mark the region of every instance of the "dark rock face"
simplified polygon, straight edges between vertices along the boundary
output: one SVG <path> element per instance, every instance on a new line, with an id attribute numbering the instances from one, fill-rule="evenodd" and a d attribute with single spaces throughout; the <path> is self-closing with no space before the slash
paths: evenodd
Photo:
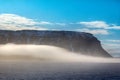
<path id="1" fill-rule="evenodd" d="M 81 53 L 85 55 L 97 56 L 102 57 L 111 57 L 111 55 L 110 55 L 102 48 L 99 40 L 91 34 L 82 32 L 65 31 L 43 31 L 29 30 L 13 31 L 4 30 L 0 30 L 0 44 L 12 43 L 19 44 L 29 44 L 46 45 L 51 45 L 59 47 L 64 48 L 71 51 Z"/>

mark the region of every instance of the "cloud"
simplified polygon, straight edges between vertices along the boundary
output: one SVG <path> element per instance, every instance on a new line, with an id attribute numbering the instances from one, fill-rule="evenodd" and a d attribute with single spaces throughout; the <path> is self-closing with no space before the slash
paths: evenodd
<path id="1" fill-rule="evenodd" d="M 102 44 L 108 47 L 112 47 L 115 48 L 116 47 L 120 47 L 120 45 L 117 44 L 119 43 L 106 43 Z"/>
<path id="2" fill-rule="evenodd" d="M 109 29 L 120 30 L 120 26 L 113 25 L 113 26 L 106 27 L 105 29 Z"/>
<path id="3" fill-rule="evenodd" d="M 101 34 L 102 35 L 106 35 L 110 34 L 109 31 L 110 30 L 120 30 L 120 26 L 118 26 L 114 24 L 108 24 L 104 21 L 90 21 L 86 22 L 82 21 L 84 22 L 79 22 L 75 23 L 78 24 L 83 27 L 85 28 L 81 29 L 78 29 L 78 30 L 91 33 L 96 35 Z"/>
<path id="4" fill-rule="evenodd" d="M 97 28 L 106 29 L 110 29 L 119 30 L 120 28 L 120 26 L 118 26 L 114 24 L 110 25 L 112 24 L 108 24 L 104 21 L 91 21 L 87 22 L 78 22 L 77 24 L 83 25 L 84 27 L 91 28 Z"/>
<path id="5" fill-rule="evenodd" d="M 108 32 L 111 32 L 113 30 L 120 30 L 120 26 L 119 26 L 115 24 L 109 24 L 104 21 L 90 21 L 88 22 L 80 22 L 76 23 L 80 25 L 81 27 L 82 25 L 82 29 L 77 29 L 77 31 L 79 31 L 91 33 L 97 35 L 106 35 L 111 34 Z M 119 55 L 120 51 L 120 47 L 119 43 L 120 45 L 120 40 L 116 40 L 112 39 L 110 40 L 102 40 L 102 46 L 111 54 L 115 57 L 116 57 L 120 56 L 120 53 Z"/>
<path id="6" fill-rule="evenodd" d="M 120 57 L 120 49 L 118 48 L 107 48 L 109 49 L 106 48 L 107 51 L 114 57 Z"/>
<path id="7" fill-rule="evenodd" d="M 110 41 L 106 42 L 102 42 L 105 43 L 101 45 L 107 50 L 108 54 L 109 53 L 115 57 L 120 57 L 120 45 L 118 45 L 119 43 L 115 41 L 116 42 L 112 41 L 113 42 L 115 43 L 111 43 L 111 41 L 109 42 Z"/>
<path id="8" fill-rule="evenodd" d="M 64 23 L 55 23 L 55 25 L 66 26 L 68 24 Z"/>
<path id="9" fill-rule="evenodd" d="M 85 28 L 81 29 L 76 29 L 76 31 L 85 32 L 91 33 L 96 35 L 99 34 L 104 35 L 108 35 L 110 33 L 106 30 L 102 29 L 97 29 L 93 30 Z"/>
<path id="10" fill-rule="evenodd" d="M 58 26 L 60 30 L 60 26 L 61 28 L 61 29 L 65 26 L 75 26 L 76 23 L 61 23 L 57 22 L 41 21 L 35 21 L 35 20 L 24 17 L 14 14 L 0 14 L 0 29 L 3 30 L 48 30 L 50 26 L 53 26 L 54 28 L 52 29 L 52 27 L 50 29 L 55 30 L 59 30 L 56 28 L 55 27 Z M 78 31 L 87 32 L 97 35 L 108 35 L 109 33 L 108 31 L 109 29 L 120 30 L 120 26 L 118 26 L 114 24 L 110 25 L 103 21 L 91 21 L 89 22 L 78 22 L 77 25 L 78 27 L 78 24 L 82 26 L 82 27 L 78 29 L 74 29 L 74 31 Z"/>
<path id="11" fill-rule="evenodd" d="M 24 17 L 14 14 L 0 14 L 0 29 L 5 30 L 47 30 L 47 28 L 45 28 L 45 25 L 50 25 L 48 26 L 53 25 L 65 26 L 67 24 L 63 23 L 54 23 L 46 21 L 35 21 L 35 20 Z"/>
<path id="12" fill-rule="evenodd" d="M 12 23 L 23 24 L 27 25 L 25 24 L 30 25 L 34 25 L 38 22 L 36 22 L 31 19 L 30 19 L 23 17 L 13 14 L 1 14 L 0 17 L 0 22 L 5 23 L 9 23 L 7 24 Z"/>
<path id="13" fill-rule="evenodd" d="M 80 22 L 76 23 L 79 24 L 83 26 L 84 27 L 86 27 L 82 29 L 78 29 L 78 31 L 86 32 L 91 33 L 95 35 L 108 35 L 109 34 L 108 30 L 104 29 L 110 26 L 105 22 L 103 21 L 91 21 L 89 22 Z"/>
<path id="14" fill-rule="evenodd" d="M 45 21 L 42 21 L 38 23 L 41 25 L 53 25 L 53 23 Z"/>
<path id="15" fill-rule="evenodd" d="M 120 43 L 120 40 L 103 40 L 106 42 L 111 42 L 116 43 Z"/>
<path id="16" fill-rule="evenodd" d="M 41 25 L 54 25 L 65 26 L 67 24 L 65 23 L 57 23 L 45 21 L 42 21 L 38 23 Z"/>
<path id="17" fill-rule="evenodd" d="M 107 22 L 102 21 L 92 21 L 88 22 L 79 22 L 77 23 L 85 26 L 89 28 L 105 28 L 109 26 L 109 25 L 105 23 Z"/>
<path id="18" fill-rule="evenodd" d="M 40 30 L 44 30 L 47 28 L 45 28 L 38 26 L 40 27 L 37 26 L 39 23 L 35 21 L 32 19 L 31 19 L 17 15 L 13 14 L 0 14 L 0 29 L 5 30 L 18 30 L 29 29 L 33 29 L 31 30 L 35 29 Z"/>

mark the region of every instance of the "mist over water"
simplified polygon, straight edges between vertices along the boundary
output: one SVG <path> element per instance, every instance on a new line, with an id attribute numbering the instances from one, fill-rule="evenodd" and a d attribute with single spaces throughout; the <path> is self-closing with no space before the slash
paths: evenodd
<path id="1" fill-rule="evenodd" d="M 0 60 L 33 60 L 48 61 L 55 61 L 70 62 L 74 62 L 72 61 L 79 62 L 107 62 L 111 63 L 109 62 L 114 62 L 119 63 L 120 61 L 119 59 L 102 58 L 89 56 L 85 56 L 79 53 L 76 53 L 65 50 L 65 49 L 53 46 L 43 45 L 21 45 L 11 44 L 8 44 L 4 45 L 0 45 Z"/>

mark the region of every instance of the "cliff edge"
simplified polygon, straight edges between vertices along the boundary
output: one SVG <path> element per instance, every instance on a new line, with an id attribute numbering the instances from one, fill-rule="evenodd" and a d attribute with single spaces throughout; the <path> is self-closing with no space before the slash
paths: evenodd
<path id="1" fill-rule="evenodd" d="M 101 57 L 110 57 L 112 56 L 108 54 L 101 46 L 101 44 L 99 40 L 91 34 L 89 33 L 82 32 L 66 31 L 44 31 L 30 30 L 26 30 L 14 31 L 4 30 L 0 30 L 0 44 L 14 43 L 15 44 L 28 44 L 45 45 L 50 45 L 59 47 L 67 49 L 67 50 L 79 53 L 79 52 L 83 54 L 84 55 L 96 56 Z"/>

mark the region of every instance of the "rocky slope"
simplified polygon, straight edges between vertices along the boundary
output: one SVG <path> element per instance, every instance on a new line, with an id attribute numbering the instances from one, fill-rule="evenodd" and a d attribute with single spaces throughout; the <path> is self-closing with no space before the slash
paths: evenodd
<path id="1" fill-rule="evenodd" d="M 95 37 L 91 34 L 82 32 L 65 31 L 44 31 L 28 30 L 14 31 L 4 30 L 0 30 L 0 44 L 12 43 L 19 44 L 29 44 L 46 45 L 51 45 L 64 48 L 71 51 L 76 52 L 80 52 L 85 55 L 89 55 L 103 57 L 111 57 L 101 46 L 100 41 Z"/>

